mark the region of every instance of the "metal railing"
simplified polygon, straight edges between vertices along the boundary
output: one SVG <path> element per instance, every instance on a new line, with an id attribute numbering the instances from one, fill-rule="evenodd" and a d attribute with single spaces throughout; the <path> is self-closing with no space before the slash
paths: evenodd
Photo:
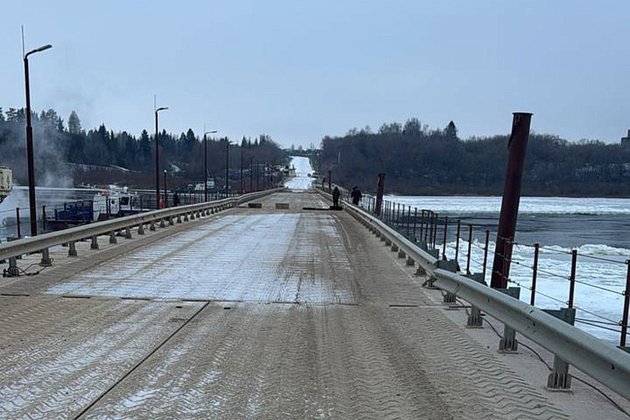
<path id="1" fill-rule="evenodd" d="M 571 325 L 542 310 L 458 273 L 454 264 L 450 264 L 451 270 L 443 269 L 449 265 L 438 259 L 431 251 L 426 243 L 421 244 L 427 249 L 421 249 L 418 244 L 363 209 L 346 202 L 345 210 L 387 244 L 391 243 L 392 249 L 399 252 L 399 256 L 406 257 L 408 265 L 417 264 L 424 270 L 432 285 L 464 300 L 480 310 L 485 312 L 514 330 L 553 353 L 556 357 L 580 370 L 626 398 L 630 398 L 630 354 Z M 321 194 L 331 200 L 330 193 L 319 190 Z"/>
<path id="2" fill-rule="evenodd" d="M 15 259 L 23 255 L 41 252 L 43 265 L 49 262 L 48 251 L 51 247 L 67 244 L 69 245 L 69 253 L 76 252 L 74 243 L 86 239 L 92 239 L 91 249 L 98 249 L 97 236 L 107 235 L 114 236 L 117 232 L 124 231 L 126 236 L 130 237 L 132 228 L 138 227 L 138 234 L 143 234 L 145 225 L 150 224 L 150 230 L 155 230 L 155 224 L 160 223 L 161 228 L 168 222 L 170 226 L 174 224 L 174 218 L 180 219 L 197 218 L 203 214 L 207 215 L 231 208 L 248 201 L 282 190 L 281 188 L 246 194 L 240 197 L 183 206 L 167 208 L 75 227 L 56 232 L 46 233 L 35 237 L 31 237 L 0 244 L 0 261 L 9 260 L 9 273 L 16 263 Z"/>

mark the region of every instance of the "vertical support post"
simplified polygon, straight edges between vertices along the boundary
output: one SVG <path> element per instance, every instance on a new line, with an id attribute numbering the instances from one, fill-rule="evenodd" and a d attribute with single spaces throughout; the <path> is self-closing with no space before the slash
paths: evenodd
<path id="1" fill-rule="evenodd" d="M 448 227 L 448 216 L 445 216 L 444 221 L 443 243 L 442 246 L 442 259 L 445 260 L 447 259 L 446 254 L 447 239 Z"/>
<path id="2" fill-rule="evenodd" d="M 99 248 L 98 239 L 97 241 L 97 236 L 92 236 L 91 238 L 91 242 L 90 249 L 94 250 L 98 250 Z"/>
<path id="3" fill-rule="evenodd" d="M 508 144 L 509 151 L 501 210 L 492 271 L 491 288 L 506 288 L 509 275 L 510 261 L 512 250 L 512 242 L 515 236 L 523 173 L 532 113 L 514 113 L 511 135 Z M 505 249 L 505 253 L 502 257 L 498 251 Z"/>
<path id="4" fill-rule="evenodd" d="M 67 244 L 69 245 L 68 254 L 69 257 L 74 257 L 78 256 L 78 254 L 76 248 L 76 243 L 75 241 L 71 241 Z"/>
<path id="5" fill-rule="evenodd" d="M 332 192 L 332 172 L 330 169 L 328 172 L 328 188 L 329 192 Z"/>
<path id="6" fill-rule="evenodd" d="M 438 222 L 439 220 L 438 213 L 435 213 L 434 221 L 433 236 L 432 242 L 433 248 L 434 250 L 436 247 L 436 241 L 438 229 Z"/>
<path id="7" fill-rule="evenodd" d="M 539 257 L 539 250 L 540 246 L 539 243 L 534 243 L 534 255 L 533 268 L 532 281 L 530 301 L 530 305 L 535 306 L 535 299 L 537 280 L 538 263 Z"/>
<path id="8" fill-rule="evenodd" d="M 625 348 L 628 328 L 629 315 L 630 309 L 630 260 L 626 260 L 627 269 L 626 286 L 624 292 L 624 304 L 621 325 L 621 329 L 620 346 Z"/>
<path id="9" fill-rule="evenodd" d="M 577 253 L 577 249 L 572 249 L 572 256 L 570 280 L 570 285 L 568 305 L 569 309 L 573 308 L 574 297 L 575 285 L 576 275 Z"/>
<path id="10" fill-rule="evenodd" d="M 16 209 L 16 231 L 18 239 L 21 238 L 21 232 L 20 213 L 20 209 L 18 206 Z"/>
<path id="11" fill-rule="evenodd" d="M 426 212 L 426 210 L 421 210 L 420 221 L 420 241 L 424 240 L 424 220 Z"/>
<path id="12" fill-rule="evenodd" d="M 485 284 L 486 273 L 487 269 L 487 261 L 489 245 L 489 239 L 490 231 L 486 229 L 485 235 L 484 256 L 483 261 L 483 265 L 482 278 Z"/>
<path id="13" fill-rule="evenodd" d="M 410 234 L 411 222 L 411 206 L 408 206 L 407 219 L 407 226 L 406 231 L 406 235 L 408 238 Z"/>
<path id="14" fill-rule="evenodd" d="M 417 222 L 417 215 L 418 209 L 416 208 L 418 207 L 414 208 L 413 228 L 413 238 L 414 242 L 417 242 L 416 232 Z"/>
<path id="15" fill-rule="evenodd" d="M 503 336 L 500 341 L 499 346 L 499 351 L 507 353 L 514 352 L 518 351 L 518 341 L 516 338 L 516 331 L 512 328 L 506 324 L 504 324 L 504 329 Z M 520 287 L 509 287 L 511 288 L 498 289 L 502 292 L 518 300 L 520 297 Z"/>
<path id="16" fill-rule="evenodd" d="M 46 248 L 42 250 L 42 257 L 39 265 L 45 267 L 52 266 L 52 260 L 50 257 L 49 248 Z"/>
<path id="17" fill-rule="evenodd" d="M 469 224 L 468 246 L 467 259 L 466 272 L 467 274 L 471 274 L 470 270 L 471 256 L 472 250 L 473 230 L 473 225 Z"/>
<path id="18" fill-rule="evenodd" d="M 458 219 L 457 223 L 456 236 L 455 252 L 455 256 L 454 261 L 455 261 L 457 265 L 458 263 L 459 245 L 461 228 L 461 220 Z"/>
<path id="19" fill-rule="evenodd" d="M 116 232 L 117 231 L 111 231 L 109 237 L 109 243 L 111 244 L 115 244 L 117 243 Z"/>

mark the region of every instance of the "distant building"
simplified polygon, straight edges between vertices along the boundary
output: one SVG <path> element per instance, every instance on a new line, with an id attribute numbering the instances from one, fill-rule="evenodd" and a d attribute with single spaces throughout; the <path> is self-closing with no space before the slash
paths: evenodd
<path id="1" fill-rule="evenodd" d="M 630 129 L 629 129 L 626 137 L 622 137 L 621 140 L 621 145 L 625 146 L 629 146 L 630 148 Z"/>

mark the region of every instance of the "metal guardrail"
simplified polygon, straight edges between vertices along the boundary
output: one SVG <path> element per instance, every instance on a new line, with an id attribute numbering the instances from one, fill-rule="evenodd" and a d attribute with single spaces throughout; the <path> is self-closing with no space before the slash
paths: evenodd
<path id="1" fill-rule="evenodd" d="M 69 244 L 91 238 L 94 244 L 97 237 L 103 235 L 110 235 L 119 231 L 167 220 L 171 220 L 175 217 L 192 215 L 208 211 L 212 212 L 224 210 L 245 202 L 279 191 L 284 190 L 280 188 L 246 194 L 239 197 L 225 199 L 217 201 L 167 208 L 85 225 L 67 229 L 61 231 L 48 233 L 37 236 L 0 244 L 0 261 L 18 257 L 22 255 L 45 251 L 52 247 L 64 244 Z"/>
<path id="2" fill-rule="evenodd" d="M 427 275 L 435 278 L 433 285 L 457 296 L 475 306 L 546 349 L 552 353 L 626 398 L 630 398 L 630 354 L 579 329 L 541 310 L 497 290 L 484 285 L 462 275 L 439 268 L 438 260 L 420 248 L 414 243 L 372 215 L 358 207 L 346 202 L 345 209 L 356 219 L 380 237 L 392 242 L 410 258 L 427 271 Z M 318 189 L 320 193 L 332 201 L 331 195 Z"/>

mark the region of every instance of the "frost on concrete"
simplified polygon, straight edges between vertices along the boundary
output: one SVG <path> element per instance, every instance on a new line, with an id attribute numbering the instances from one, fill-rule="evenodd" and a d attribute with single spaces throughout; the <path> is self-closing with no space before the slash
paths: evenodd
<path id="1" fill-rule="evenodd" d="M 352 272 L 345 247 L 339 237 L 334 219 L 331 215 L 276 213 L 278 214 L 230 215 L 213 222 L 168 238 L 161 242 L 120 257 L 85 271 L 64 283 L 51 287 L 46 293 L 76 295 L 142 297 L 172 299 L 238 300 L 260 302 L 295 302 L 334 303 L 351 301 Z"/>

